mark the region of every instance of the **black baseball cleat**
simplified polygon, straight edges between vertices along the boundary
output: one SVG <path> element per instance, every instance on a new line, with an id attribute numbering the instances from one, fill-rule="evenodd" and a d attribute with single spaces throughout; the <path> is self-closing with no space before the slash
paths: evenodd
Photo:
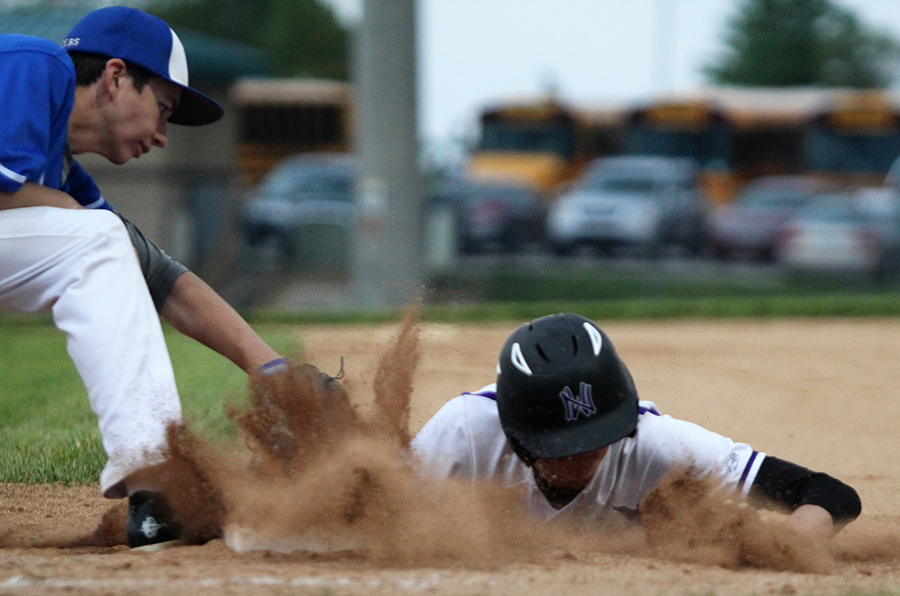
<path id="1" fill-rule="evenodd" d="M 163 496 L 158 493 L 150 491 L 139 491 L 129 496 L 129 512 L 126 528 L 129 547 L 135 548 L 164 543 L 179 539 L 182 532 L 182 526 L 174 518 L 174 513 Z"/>

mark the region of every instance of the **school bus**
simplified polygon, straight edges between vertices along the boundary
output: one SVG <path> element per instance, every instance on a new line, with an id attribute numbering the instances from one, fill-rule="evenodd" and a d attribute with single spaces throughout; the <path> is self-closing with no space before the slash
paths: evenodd
<path id="1" fill-rule="evenodd" d="M 655 99 L 633 109 L 629 115 L 623 145 L 623 153 L 683 156 L 695 158 L 701 170 L 701 181 L 714 204 L 728 202 L 745 182 L 759 176 L 783 174 L 814 174 L 850 186 L 880 184 L 892 162 L 900 153 L 900 114 L 896 97 L 884 91 L 839 89 L 785 88 L 752 89 L 746 88 L 712 88 L 689 95 Z"/>
<path id="2" fill-rule="evenodd" d="M 347 82 L 316 79 L 287 78 L 283 79 L 241 79 L 232 86 L 230 99 L 237 112 L 237 154 L 238 166 L 247 184 L 256 184 L 273 165 L 288 155 L 301 152 L 346 152 L 352 149 L 354 107 L 352 86 Z"/>
<path id="3" fill-rule="evenodd" d="M 476 147 L 469 156 L 466 173 L 474 179 L 512 180 L 531 185 L 543 193 L 550 193 L 560 185 L 577 177 L 589 161 L 599 156 L 618 153 L 624 131 L 625 110 L 618 106 L 574 107 L 552 99 L 541 100 L 511 101 L 491 106 L 480 113 L 480 137 Z"/>
<path id="4" fill-rule="evenodd" d="M 796 174 L 805 171 L 803 152 L 806 129 L 816 107 L 823 99 L 818 90 L 766 89 L 761 90 L 717 88 L 683 96 L 655 99 L 637 107 L 629 114 L 623 149 L 626 154 L 648 154 L 690 157 L 696 161 L 701 170 L 701 181 L 711 202 L 726 203 L 747 180 L 763 175 Z"/>
<path id="5" fill-rule="evenodd" d="M 853 91 L 836 91 L 826 104 L 816 111 L 806 130 L 804 141 L 804 163 L 807 171 L 849 186 L 880 185 L 894 160 L 900 155 L 900 107 L 897 96 L 883 90 Z"/>

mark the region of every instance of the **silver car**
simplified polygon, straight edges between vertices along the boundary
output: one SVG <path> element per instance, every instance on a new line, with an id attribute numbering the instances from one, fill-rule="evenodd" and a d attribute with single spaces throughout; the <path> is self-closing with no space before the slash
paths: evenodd
<path id="1" fill-rule="evenodd" d="M 795 273 L 836 274 L 880 278 L 896 278 L 900 271 L 900 198 L 894 190 L 885 188 L 865 188 L 852 192 L 817 195 L 791 219 L 783 231 L 778 247 L 778 261 L 789 271 Z"/>
<path id="2" fill-rule="evenodd" d="M 656 255 L 668 246 L 679 245 L 694 255 L 706 251 L 708 235 L 707 222 L 707 202 L 699 190 L 696 164 L 692 159 L 634 155 L 600 158 L 592 163 L 570 191 L 560 196 L 550 207 L 547 219 L 547 240 L 552 250 L 558 254 L 568 254 L 580 246 L 589 245 L 610 253 L 618 247 L 637 247 L 647 254 Z"/>

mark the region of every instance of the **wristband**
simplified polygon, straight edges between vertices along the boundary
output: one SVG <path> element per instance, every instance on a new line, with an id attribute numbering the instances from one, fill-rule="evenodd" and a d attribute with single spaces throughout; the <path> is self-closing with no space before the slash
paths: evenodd
<path id="1" fill-rule="evenodd" d="M 277 358 L 259 367 L 258 373 L 263 376 L 272 376 L 284 373 L 290 368 L 290 361 L 285 358 Z"/>

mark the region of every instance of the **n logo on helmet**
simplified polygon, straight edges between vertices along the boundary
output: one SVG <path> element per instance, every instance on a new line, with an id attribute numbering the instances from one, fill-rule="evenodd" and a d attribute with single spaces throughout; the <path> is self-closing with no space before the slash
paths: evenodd
<path id="1" fill-rule="evenodd" d="M 592 397 L 592 390 L 591 385 L 581 382 L 578 396 L 574 395 L 567 385 L 559 395 L 562 400 L 565 410 L 565 419 L 568 421 L 575 421 L 581 415 L 588 417 L 596 413 L 597 410 Z"/>

